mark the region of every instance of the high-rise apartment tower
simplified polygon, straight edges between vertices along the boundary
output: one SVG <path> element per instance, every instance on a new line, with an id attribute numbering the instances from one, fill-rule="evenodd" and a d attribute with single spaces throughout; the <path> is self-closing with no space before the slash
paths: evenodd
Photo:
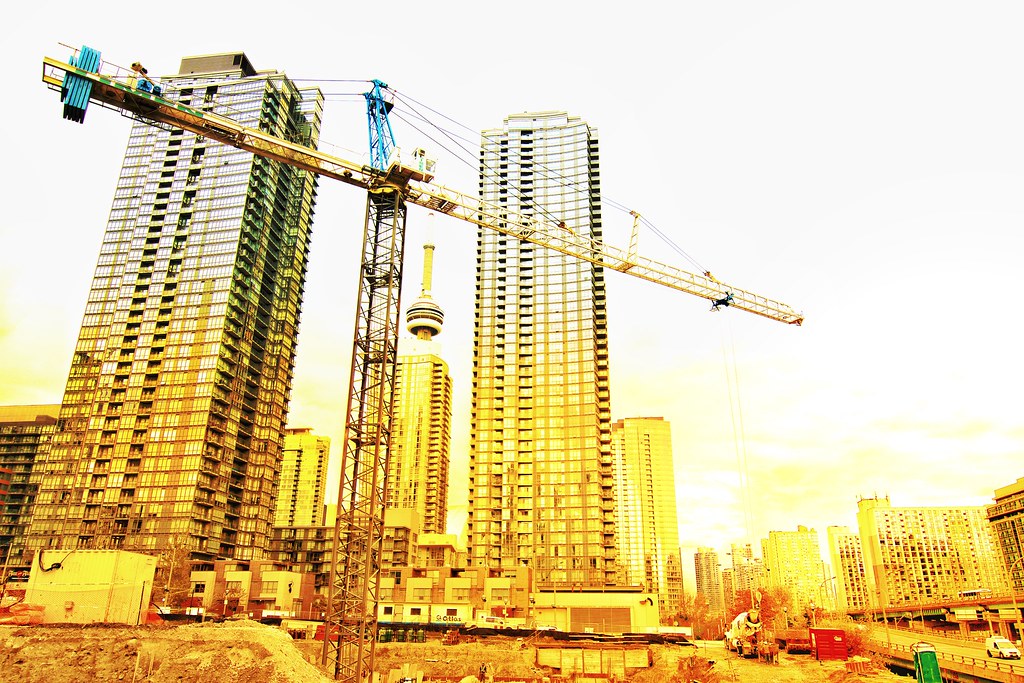
<path id="1" fill-rule="evenodd" d="M 273 520 L 273 526 L 294 527 L 324 525 L 326 485 L 330 446 L 330 439 L 313 433 L 312 428 L 287 428 L 284 433 L 283 455 Z"/>
<path id="2" fill-rule="evenodd" d="M 986 514 L 994 534 L 996 541 L 1012 590 L 1018 593 L 1024 591 L 1024 477 L 1013 483 L 995 490 L 993 505 L 987 507 Z"/>
<path id="3" fill-rule="evenodd" d="M 6 485 L 0 484 L 0 562 L 14 565 L 27 563 L 32 559 L 24 554 L 25 538 L 38 490 L 37 461 L 45 458 L 56 428 L 60 405 L 21 405 L 17 406 L 0 406 L 0 480 L 7 481 Z"/>
<path id="4" fill-rule="evenodd" d="M 754 556 L 753 548 L 750 543 L 740 544 L 732 543 L 727 553 L 730 557 L 731 570 L 730 574 L 731 584 L 725 588 L 725 600 L 728 607 L 733 608 L 737 603 L 748 606 L 756 602 L 755 591 L 766 586 L 766 575 L 765 566 L 760 558 Z"/>
<path id="5" fill-rule="evenodd" d="M 982 589 L 997 592 L 1006 585 L 1003 563 L 983 506 L 952 508 L 937 507 L 893 508 L 887 496 L 859 499 L 857 521 L 862 545 L 867 588 L 872 606 L 910 606 L 957 599 L 961 592 Z"/>
<path id="6" fill-rule="evenodd" d="M 433 337 L 441 332 L 444 317 L 442 308 L 431 298 L 432 269 L 434 245 L 428 242 L 424 247 L 423 281 L 421 295 L 407 310 L 407 329 L 416 337 L 400 339 L 399 343 L 396 370 L 393 430 L 388 469 L 386 505 L 390 509 L 411 509 L 416 511 L 421 526 L 418 532 L 442 534 L 446 532 L 448 495 L 453 383 L 446 362 L 440 357 L 440 347 Z"/>
<path id="7" fill-rule="evenodd" d="M 822 607 L 834 605 L 834 594 L 830 579 L 824 572 L 817 530 L 800 525 L 796 531 L 769 531 L 767 539 L 762 540 L 762 552 L 768 585 L 787 589 L 796 607 L 805 607 L 811 603 Z"/>
<path id="8" fill-rule="evenodd" d="M 626 585 L 643 585 L 645 589 L 659 594 L 663 613 L 671 613 L 682 591 L 682 579 L 675 488 L 674 467 L 670 423 L 659 417 L 617 419 L 612 426 L 612 447 L 615 482 L 617 555 L 621 570 L 619 579 Z"/>
<path id="9" fill-rule="evenodd" d="M 184 132 L 139 121 L 133 125 L 73 358 L 52 449 L 44 464 L 28 542 L 36 548 L 119 548 L 146 551 L 185 546 L 194 559 L 261 559 L 267 547 L 288 408 L 317 181 L 313 174 Z M 179 74 L 162 79 L 163 96 L 284 138 L 316 146 L 321 122 L 322 94 L 315 88 L 301 89 L 280 72 L 256 72 L 243 52 L 183 58 Z"/>
<path id="10" fill-rule="evenodd" d="M 538 586 L 602 586 L 616 582 L 614 503 L 605 282 L 602 268 L 492 231 L 478 231 L 469 503 L 467 537 L 471 566 L 533 566 Z M 506 207 L 509 215 L 543 218 L 599 243 L 602 239 L 597 132 L 585 122 L 562 111 L 509 115 L 502 128 L 483 132 L 479 184 L 483 200 Z"/>
<path id="11" fill-rule="evenodd" d="M 709 547 L 698 547 L 694 555 L 696 594 L 698 598 L 704 600 L 709 614 L 721 614 L 725 612 L 722 572 L 717 551 Z"/>
<path id="12" fill-rule="evenodd" d="M 852 533 L 847 526 L 830 526 L 827 531 L 831 566 L 836 578 L 834 584 L 836 600 L 836 610 L 861 611 L 874 604 L 869 598 L 865 576 L 863 554 L 859 535 Z"/>

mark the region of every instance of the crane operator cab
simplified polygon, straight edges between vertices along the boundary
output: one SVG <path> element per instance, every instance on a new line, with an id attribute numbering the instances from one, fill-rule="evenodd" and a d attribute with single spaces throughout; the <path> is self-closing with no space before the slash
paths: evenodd
<path id="1" fill-rule="evenodd" d="M 422 148 L 416 148 L 412 153 L 411 163 L 407 165 L 402 156 L 400 148 L 396 147 L 391 150 L 388 158 L 387 173 L 389 178 L 399 179 L 403 182 L 409 179 L 428 183 L 433 181 L 436 163 L 436 159 L 428 155 L 426 150 Z"/>

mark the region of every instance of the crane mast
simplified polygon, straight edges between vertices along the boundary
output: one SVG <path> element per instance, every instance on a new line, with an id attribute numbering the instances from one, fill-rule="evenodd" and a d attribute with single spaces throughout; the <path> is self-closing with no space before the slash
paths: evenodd
<path id="1" fill-rule="evenodd" d="M 333 663 L 336 678 L 359 683 L 372 675 L 377 628 L 377 610 L 387 477 L 391 448 L 402 274 L 405 241 L 406 205 L 401 188 L 390 185 L 368 190 L 344 441 L 338 504 L 332 547 L 331 575 L 322 662 Z M 366 94 L 372 168 L 382 172 L 388 164 L 394 145 L 388 114 L 392 105 L 384 99 L 382 89 L 387 85 L 375 79 L 372 90 Z"/>
<path id="2" fill-rule="evenodd" d="M 387 114 L 391 107 L 381 93 L 388 86 L 377 80 L 366 97 L 370 131 L 371 165 L 360 164 L 241 125 L 227 117 L 196 109 L 132 86 L 126 74 L 100 75 L 98 53 L 82 48 L 88 59 L 43 59 L 43 82 L 61 93 L 66 118 L 82 123 L 89 102 L 152 122 L 178 128 L 366 190 L 366 211 L 338 504 L 339 508 L 333 539 L 328 616 L 325 621 L 324 662 L 334 661 L 336 679 L 361 683 L 371 675 L 373 667 L 388 456 L 390 450 L 407 206 L 408 202 L 499 233 L 714 302 L 729 298 L 729 306 L 788 324 L 801 325 L 803 317 L 784 304 L 720 282 L 707 273 L 695 274 L 637 255 L 634 235 L 628 250 L 621 250 L 568 229 L 563 224 L 510 213 L 508 209 L 433 183 L 432 162 L 417 153 L 410 167 L 390 160 L 394 146 Z"/>

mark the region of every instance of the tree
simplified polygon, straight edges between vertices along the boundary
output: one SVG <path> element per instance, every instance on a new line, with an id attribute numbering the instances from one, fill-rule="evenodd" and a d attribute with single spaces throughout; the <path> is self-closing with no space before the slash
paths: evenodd
<path id="1" fill-rule="evenodd" d="M 761 623 L 771 627 L 779 620 L 780 625 L 785 622 L 781 621 L 785 615 L 793 613 L 791 592 L 785 587 L 774 586 L 754 591 L 744 591 L 738 592 L 732 609 L 727 614 L 727 621 L 731 621 L 739 614 L 749 610 L 754 606 L 759 607 Z"/>
<path id="2" fill-rule="evenodd" d="M 156 595 L 160 597 L 162 591 L 161 605 L 168 607 L 180 607 L 186 604 L 190 597 L 191 591 L 191 565 L 190 552 L 181 536 L 176 535 L 171 537 L 163 552 L 158 556 L 157 569 L 154 580 L 157 590 Z"/>
<path id="3" fill-rule="evenodd" d="M 702 595 L 698 594 L 693 601 L 693 606 L 691 612 L 691 622 L 694 638 L 706 639 L 712 634 L 707 633 L 710 622 L 710 611 L 708 602 Z"/>

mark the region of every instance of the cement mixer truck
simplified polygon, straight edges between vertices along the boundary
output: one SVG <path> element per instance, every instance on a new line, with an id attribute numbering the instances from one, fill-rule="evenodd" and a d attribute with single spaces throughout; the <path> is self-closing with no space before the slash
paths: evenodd
<path id="1" fill-rule="evenodd" d="M 760 611 L 758 607 L 753 607 L 749 610 L 742 612 L 735 617 L 726 630 L 724 638 L 726 647 L 730 650 L 737 652 L 740 656 L 749 657 L 757 656 L 758 635 L 761 630 Z"/>

